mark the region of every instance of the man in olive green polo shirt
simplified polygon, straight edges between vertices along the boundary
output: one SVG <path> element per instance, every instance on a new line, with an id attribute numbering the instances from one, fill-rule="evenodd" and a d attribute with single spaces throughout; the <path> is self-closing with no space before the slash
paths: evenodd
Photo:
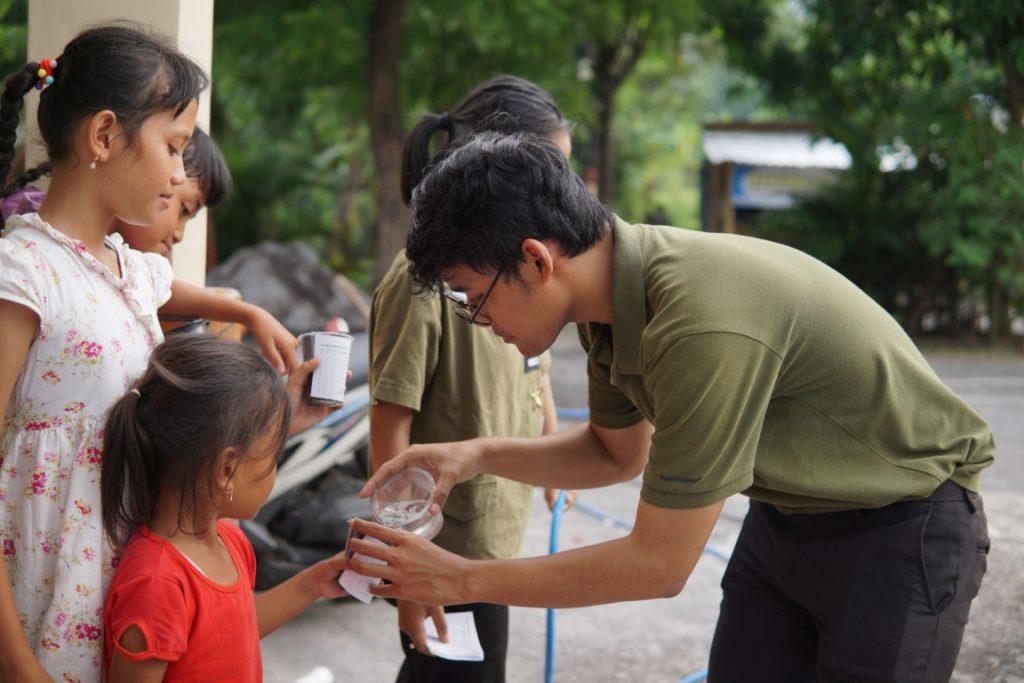
<path id="1" fill-rule="evenodd" d="M 377 594 L 439 604 L 472 600 L 530 606 L 568 607 L 674 595 L 683 589 L 728 495 L 744 493 L 752 503 L 723 581 L 723 601 L 708 668 L 711 683 L 762 681 L 945 681 L 951 675 L 970 608 L 984 572 L 988 541 L 978 474 L 993 461 L 994 443 L 988 425 L 940 381 L 896 322 L 853 284 L 820 262 L 788 247 L 747 237 L 625 224 L 594 198 L 551 145 L 532 136 L 481 134 L 441 154 L 413 196 L 414 227 L 407 245 L 412 275 L 420 285 L 464 292 L 476 312 L 488 316 L 494 333 L 529 355 L 548 349 L 564 325 L 576 321 L 589 359 L 590 423 L 537 439 L 488 439 L 410 448 L 368 481 L 364 495 L 400 467 L 420 465 L 435 473 L 439 503 L 454 484 L 485 471 L 536 484 L 580 488 L 605 485 L 644 473 L 633 532 L 621 539 L 543 558 L 475 562 L 452 556 L 409 536 L 362 522 L 355 525 L 394 547 L 355 549 L 388 560 L 389 566 L 356 568 L 389 581 Z"/>

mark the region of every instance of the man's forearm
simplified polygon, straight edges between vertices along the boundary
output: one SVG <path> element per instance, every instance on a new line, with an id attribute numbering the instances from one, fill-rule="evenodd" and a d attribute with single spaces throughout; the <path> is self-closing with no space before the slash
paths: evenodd
<path id="1" fill-rule="evenodd" d="M 572 489 L 594 488 L 624 481 L 636 476 L 643 469 L 649 448 L 649 437 L 645 441 L 644 434 L 637 430 L 636 439 L 623 439 L 623 445 L 615 451 L 611 450 L 588 422 L 545 436 L 529 438 L 492 437 L 480 440 L 481 455 L 478 470 L 523 482 L 546 487 Z"/>

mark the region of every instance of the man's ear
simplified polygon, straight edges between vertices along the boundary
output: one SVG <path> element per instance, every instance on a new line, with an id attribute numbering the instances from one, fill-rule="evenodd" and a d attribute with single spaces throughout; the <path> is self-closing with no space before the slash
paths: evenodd
<path id="1" fill-rule="evenodd" d="M 86 121 L 82 129 L 86 137 L 85 144 L 90 160 L 96 160 L 100 162 L 105 162 L 111 157 L 111 142 L 123 133 L 115 113 L 110 110 L 102 110 L 90 116 Z"/>
<path id="2" fill-rule="evenodd" d="M 546 283 L 553 275 L 555 263 L 555 255 L 547 243 L 531 238 L 523 241 L 521 248 L 522 259 L 526 265 L 523 274 L 530 273 L 539 283 Z"/>

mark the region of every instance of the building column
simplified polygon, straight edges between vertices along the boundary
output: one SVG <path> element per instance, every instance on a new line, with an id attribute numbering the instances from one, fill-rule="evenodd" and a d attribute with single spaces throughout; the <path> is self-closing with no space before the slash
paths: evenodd
<path id="1" fill-rule="evenodd" d="M 29 0 L 28 53 L 29 61 L 58 57 L 65 45 L 79 32 L 91 26 L 119 19 L 143 24 L 177 41 L 180 49 L 198 62 L 207 73 L 212 72 L 213 0 Z M 184 240 L 174 248 L 173 268 L 177 279 L 200 286 L 205 283 L 207 216 L 205 208 L 189 221 Z M 40 143 L 36 118 L 39 98 L 27 97 L 27 127 L 26 164 L 30 169 L 45 160 L 45 151 Z M 209 90 L 201 95 L 197 124 L 209 133 L 210 94 Z"/>

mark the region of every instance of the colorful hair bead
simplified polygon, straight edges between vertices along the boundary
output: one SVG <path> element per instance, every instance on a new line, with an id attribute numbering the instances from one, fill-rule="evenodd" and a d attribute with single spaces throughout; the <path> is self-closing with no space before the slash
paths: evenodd
<path id="1" fill-rule="evenodd" d="M 54 82 L 53 72 L 57 66 L 57 61 L 54 59 L 44 59 L 39 62 L 40 67 L 37 72 L 38 81 L 35 85 L 36 90 L 40 90 L 44 87 L 50 85 Z"/>

